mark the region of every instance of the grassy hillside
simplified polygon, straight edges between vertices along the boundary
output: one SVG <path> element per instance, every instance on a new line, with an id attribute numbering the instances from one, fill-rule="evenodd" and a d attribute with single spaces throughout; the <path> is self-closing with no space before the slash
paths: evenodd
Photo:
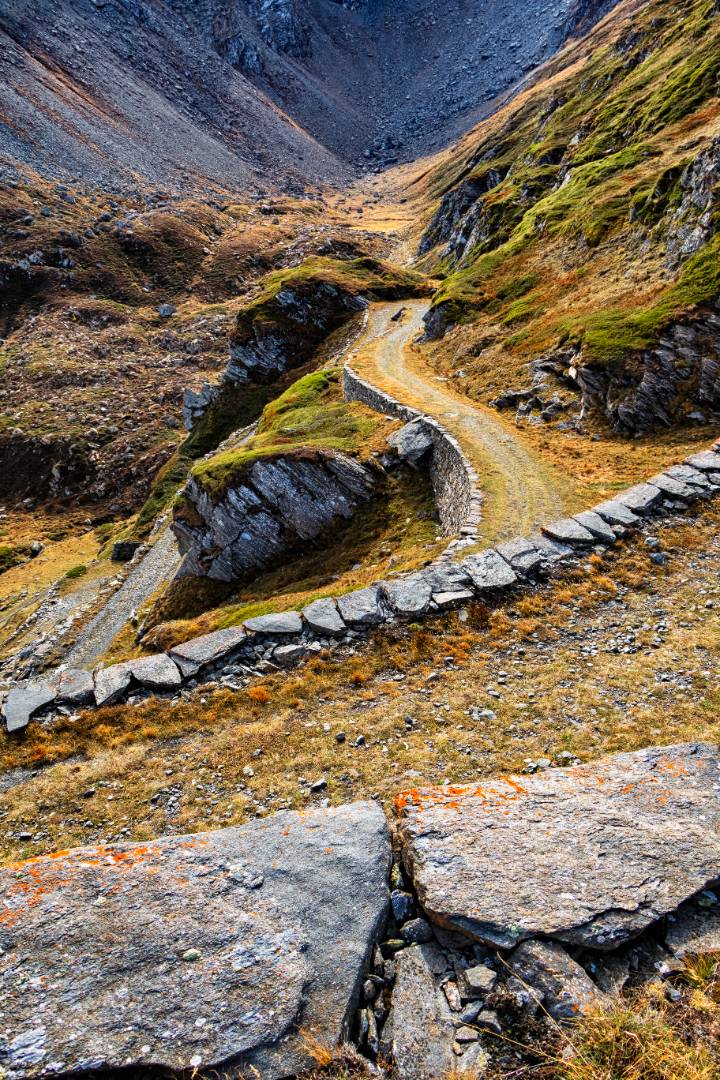
<path id="1" fill-rule="evenodd" d="M 434 299 L 431 328 L 437 335 L 453 324 L 473 324 L 474 332 L 462 339 L 469 347 L 457 360 L 480 393 L 528 383 L 527 362 L 560 348 L 572 353 L 579 366 L 608 367 L 611 379 L 640 351 L 652 347 L 669 326 L 697 316 L 720 296 L 720 143 L 720 9 L 714 0 L 654 0 L 641 6 L 625 4 L 587 39 L 552 62 L 536 85 L 480 128 L 463 145 L 460 157 L 443 162 L 430 181 L 441 201 L 423 241 L 426 266 L 446 276 Z"/>

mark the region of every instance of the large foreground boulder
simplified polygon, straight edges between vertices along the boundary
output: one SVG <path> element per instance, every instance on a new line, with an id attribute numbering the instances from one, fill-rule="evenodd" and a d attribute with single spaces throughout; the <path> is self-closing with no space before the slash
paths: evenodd
<path id="1" fill-rule="evenodd" d="M 720 751 L 711 744 L 689 744 L 616 755 L 588 765 L 552 770 L 530 777 L 502 777 L 464 786 L 448 786 L 409 791 L 398 799 L 399 831 L 406 862 L 411 869 L 421 904 L 435 923 L 491 945 L 506 949 L 528 938 L 542 937 L 601 950 L 616 948 L 720 877 Z"/>
<path id="2" fill-rule="evenodd" d="M 303 1033 L 329 1046 L 346 1037 L 368 960 L 386 917 L 390 847 L 386 818 L 374 803 L 358 803 L 341 808 L 282 814 L 237 828 L 134 845 L 80 849 L 11 865 L 0 870 L 0 981 L 3 987 L 0 1066 L 9 1079 L 131 1066 L 175 1071 L 230 1066 L 240 1073 L 271 1079 L 295 1073 L 309 1064 Z"/>

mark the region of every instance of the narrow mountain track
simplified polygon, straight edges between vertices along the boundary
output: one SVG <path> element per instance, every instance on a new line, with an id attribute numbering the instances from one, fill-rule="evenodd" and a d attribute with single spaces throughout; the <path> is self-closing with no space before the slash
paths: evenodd
<path id="1" fill-rule="evenodd" d="M 570 491 L 562 476 L 551 470 L 489 410 L 469 401 L 429 369 L 422 350 L 412 345 L 423 331 L 423 317 L 428 308 L 427 301 L 407 301 L 403 303 L 373 305 L 370 310 L 367 329 L 348 356 L 348 361 L 361 376 L 402 402 L 426 413 L 439 421 L 455 436 L 479 475 L 484 498 L 483 518 L 480 529 L 480 537 L 488 543 L 530 533 L 535 528 L 563 514 Z M 404 307 L 405 313 L 396 323 L 392 320 Z"/>

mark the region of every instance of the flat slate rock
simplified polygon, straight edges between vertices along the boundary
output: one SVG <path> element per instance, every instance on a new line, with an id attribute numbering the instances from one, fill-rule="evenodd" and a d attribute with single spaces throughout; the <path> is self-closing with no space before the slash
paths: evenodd
<path id="1" fill-rule="evenodd" d="M 534 991 L 536 999 L 555 1021 L 574 1020 L 592 1008 L 607 1003 L 607 998 L 595 985 L 583 968 L 572 959 L 562 946 L 555 942 L 533 940 L 524 942 L 514 950 L 508 960 L 509 969 Z"/>
<path id="2" fill-rule="evenodd" d="M 74 706 L 90 705 L 94 699 L 94 682 L 91 672 L 80 669 L 69 669 L 58 673 L 48 679 L 48 684 L 56 690 L 58 703 Z"/>
<path id="3" fill-rule="evenodd" d="M 179 668 L 167 654 L 162 653 L 129 661 L 128 665 L 132 675 L 142 686 L 155 690 L 172 690 L 180 687 L 182 683 L 182 678 Z"/>
<path id="4" fill-rule="evenodd" d="M 380 590 L 376 585 L 338 597 L 338 606 L 341 616 L 346 624 L 358 626 L 373 626 L 385 621 L 385 615 L 382 608 Z"/>
<path id="5" fill-rule="evenodd" d="M 400 841 L 426 916 L 439 925 L 493 946 L 508 948 L 528 938 L 543 937 L 603 950 L 614 949 L 720 877 L 720 750 L 711 744 L 685 744 L 618 755 L 587 765 L 551 770 L 531 776 L 501 777 L 468 785 L 427 788 L 406 792 L 397 799 Z"/>
<path id="6" fill-rule="evenodd" d="M 470 556 L 461 563 L 462 569 L 468 573 L 475 587 L 478 591 L 501 589 L 514 585 L 518 579 L 516 574 L 508 562 L 499 555 L 497 551 L 491 549 L 476 555 Z"/>
<path id="7" fill-rule="evenodd" d="M 707 898 L 702 895 L 681 906 L 678 911 L 669 916 L 665 938 L 665 942 L 668 948 L 675 956 L 682 958 L 687 955 L 697 955 L 713 952 L 720 952 L 720 905 L 716 902 L 706 906 Z"/>
<path id="8" fill-rule="evenodd" d="M 638 525 L 641 519 L 626 506 L 616 500 L 608 500 L 594 507 L 592 511 L 602 518 L 610 524 L 619 525 L 630 527 Z"/>
<path id="9" fill-rule="evenodd" d="M 594 536 L 598 541 L 612 545 L 616 542 L 617 538 L 612 528 L 604 520 L 600 515 L 591 510 L 578 513 L 573 519 Z"/>
<path id="10" fill-rule="evenodd" d="M 336 601 L 331 598 L 324 598 L 313 602 L 304 609 L 302 614 L 311 630 L 317 633 L 333 636 L 340 636 L 344 634 L 347 628 L 339 613 Z"/>
<path id="11" fill-rule="evenodd" d="M 518 572 L 524 575 L 532 574 L 543 568 L 543 556 L 535 545 L 525 538 L 517 537 L 498 545 L 496 549 L 499 555 Z"/>
<path id="12" fill-rule="evenodd" d="M 301 634 L 303 627 L 301 615 L 296 610 L 260 616 L 246 620 L 244 624 L 245 628 L 255 633 L 276 636 L 291 636 Z"/>
<path id="13" fill-rule="evenodd" d="M 650 484 L 644 483 L 637 485 L 618 494 L 615 500 L 625 506 L 633 512 L 641 516 L 648 514 L 662 501 L 662 494 L 659 489 Z"/>
<path id="14" fill-rule="evenodd" d="M 126 661 L 106 668 L 96 670 L 94 674 L 95 688 L 95 702 L 98 707 L 111 705 L 119 701 L 129 689 L 132 683 L 132 674 L 130 666 Z"/>
<path id="15" fill-rule="evenodd" d="M 385 598 L 394 612 L 400 616 L 408 618 L 422 615 L 429 609 L 433 594 L 431 585 L 421 573 L 404 579 L 399 579 L 385 584 L 383 591 Z"/>
<path id="16" fill-rule="evenodd" d="M 659 488 L 665 498 L 669 497 L 673 499 L 677 498 L 685 500 L 694 500 L 698 495 L 697 489 L 683 481 L 663 473 L 653 476 L 649 482 L 654 486 Z"/>
<path id="17" fill-rule="evenodd" d="M 452 1050 L 454 1038 L 453 1016 L 440 987 L 440 978 L 449 965 L 436 945 L 426 944 L 408 948 L 398 954 L 396 980 L 392 998 L 392 1008 L 383 1035 L 382 1051 L 393 1063 L 393 1076 L 398 1080 L 437 1080 L 450 1076 L 457 1063 Z"/>
<path id="18" fill-rule="evenodd" d="M 8 733 L 16 732 L 25 728 L 34 714 L 55 701 L 57 694 L 55 690 L 47 684 L 36 683 L 21 687 L 17 687 L 10 690 L 3 706 L 3 713 Z"/>
<path id="19" fill-rule="evenodd" d="M 573 547 L 578 545 L 583 546 L 596 544 L 595 535 L 573 518 L 564 518 L 543 526 L 542 532 L 552 539 Z"/>
<path id="20" fill-rule="evenodd" d="M 86 848 L 0 868 L 0 980 L 2 984 L 2 1066 L 10 1079 L 131 1067 L 174 1070 L 211 1069 L 231 1062 L 238 1071 L 271 1080 L 293 1074 L 311 1065 L 299 1029 L 330 1047 L 347 1035 L 367 961 L 385 920 L 391 842 L 384 814 L 375 803 L 358 803 L 338 808 L 281 814 L 235 828 L 132 845 Z"/>
<path id="21" fill-rule="evenodd" d="M 184 677 L 189 678 L 198 673 L 203 667 L 216 662 L 228 655 L 242 644 L 247 636 L 245 630 L 241 627 L 231 627 L 192 639 L 173 648 L 169 654 L 179 667 Z"/>
<path id="22" fill-rule="evenodd" d="M 685 463 L 691 467 L 706 472 L 711 472 L 720 471 L 720 454 L 710 450 L 699 453 L 688 458 Z"/>

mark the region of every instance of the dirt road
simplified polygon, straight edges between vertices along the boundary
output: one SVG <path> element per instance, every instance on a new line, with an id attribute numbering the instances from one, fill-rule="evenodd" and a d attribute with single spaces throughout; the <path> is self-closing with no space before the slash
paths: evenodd
<path id="1" fill-rule="evenodd" d="M 481 539 L 491 542 L 517 535 L 528 535 L 534 528 L 563 515 L 563 476 L 553 472 L 490 410 L 473 403 L 453 388 L 449 381 L 434 374 L 427 364 L 421 349 L 412 346 L 424 329 L 422 319 L 428 306 L 426 301 L 407 301 L 403 303 L 375 305 L 371 307 L 366 331 L 348 354 L 349 363 L 366 379 L 404 403 L 419 409 L 440 421 L 457 439 L 480 476 L 484 497 L 483 519 L 480 530 Z M 391 320 L 404 307 L 405 315 L 397 324 Z"/>

